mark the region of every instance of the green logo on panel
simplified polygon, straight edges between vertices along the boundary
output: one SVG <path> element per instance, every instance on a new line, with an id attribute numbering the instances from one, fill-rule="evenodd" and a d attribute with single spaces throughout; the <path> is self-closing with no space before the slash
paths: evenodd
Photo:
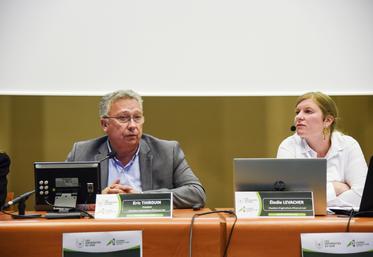
<path id="1" fill-rule="evenodd" d="M 111 245 L 115 245 L 115 238 L 113 238 L 113 239 L 109 241 L 106 245 L 107 246 Z"/>
<path id="2" fill-rule="evenodd" d="M 351 247 L 349 246 L 354 247 L 356 246 L 355 240 L 351 240 L 347 245 L 347 247 Z"/>

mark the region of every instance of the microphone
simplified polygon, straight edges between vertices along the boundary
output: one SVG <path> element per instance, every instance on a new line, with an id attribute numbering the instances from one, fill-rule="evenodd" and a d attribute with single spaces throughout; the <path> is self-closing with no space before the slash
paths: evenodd
<path id="1" fill-rule="evenodd" d="M 296 126 L 292 125 L 290 128 L 291 131 L 296 131 Z"/>
<path id="2" fill-rule="evenodd" d="M 34 190 L 27 192 L 21 195 L 10 201 L 9 201 L 2 206 L 1 210 L 4 210 L 13 205 L 18 203 L 19 202 L 27 200 L 29 196 L 33 194 L 36 191 Z"/>
<path id="3" fill-rule="evenodd" d="M 116 156 L 116 152 L 114 151 L 112 151 L 108 153 L 107 156 L 106 156 L 102 159 L 98 161 L 100 163 L 108 159 L 110 159 Z"/>

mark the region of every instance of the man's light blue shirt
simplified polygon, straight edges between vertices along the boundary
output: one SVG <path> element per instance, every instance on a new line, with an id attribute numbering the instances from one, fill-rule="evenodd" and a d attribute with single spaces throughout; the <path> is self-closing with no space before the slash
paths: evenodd
<path id="1" fill-rule="evenodd" d="M 124 185 L 128 185 L 132 187 L 137 191 L 140 192 L 142 191 L 140 175 L 139 154 L 139 146 L 136 152 L 129 163 L 124 166 L 116 157 L 109 159 L 109 167 L 108 186 L 114 183 L 116 179 L 120 179 L 120 184 Z M 108 142 L 109 153 L 111 152 L 111 148 Z"/>

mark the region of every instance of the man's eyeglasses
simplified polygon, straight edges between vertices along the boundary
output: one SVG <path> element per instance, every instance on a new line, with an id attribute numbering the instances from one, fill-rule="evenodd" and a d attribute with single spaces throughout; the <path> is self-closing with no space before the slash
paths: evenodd
<path id="1" fill-rule="evenodd" d="M 143 115 L 139 115 L 131 116 L 119 115 L 121 116 L 105 116 L 102 118 L 115 119 L 119 122 L 125 124 L 127 124 L 131 122 L 132 119 L 136 124 L 140 125 L 144 123 L 144 117 Z"/>

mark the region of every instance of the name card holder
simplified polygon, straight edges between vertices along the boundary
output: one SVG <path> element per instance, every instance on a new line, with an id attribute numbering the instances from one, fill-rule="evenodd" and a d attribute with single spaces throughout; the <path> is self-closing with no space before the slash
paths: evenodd
<path id="1" fill-rule="evenodd" d="M 99 219 L 104 218 L 144 218 L 148 217 L 155 218 L 153 217 L 172 218 L 173 202 L 172 194 L 170 191 L 169 193 L 133 194 L 107 194 L 97 195 L 96 199 L 95 218 Z"/>
<path id="2" fill-rule="evenodd" d="M 313 196 L 312 192 L 277 191 L 253 192 L 242 191 L 238 192 L 235 192 L 235 208 L 237 217 L 241 218 L 254 217 L 314 217 L 314 213 Z"/>

